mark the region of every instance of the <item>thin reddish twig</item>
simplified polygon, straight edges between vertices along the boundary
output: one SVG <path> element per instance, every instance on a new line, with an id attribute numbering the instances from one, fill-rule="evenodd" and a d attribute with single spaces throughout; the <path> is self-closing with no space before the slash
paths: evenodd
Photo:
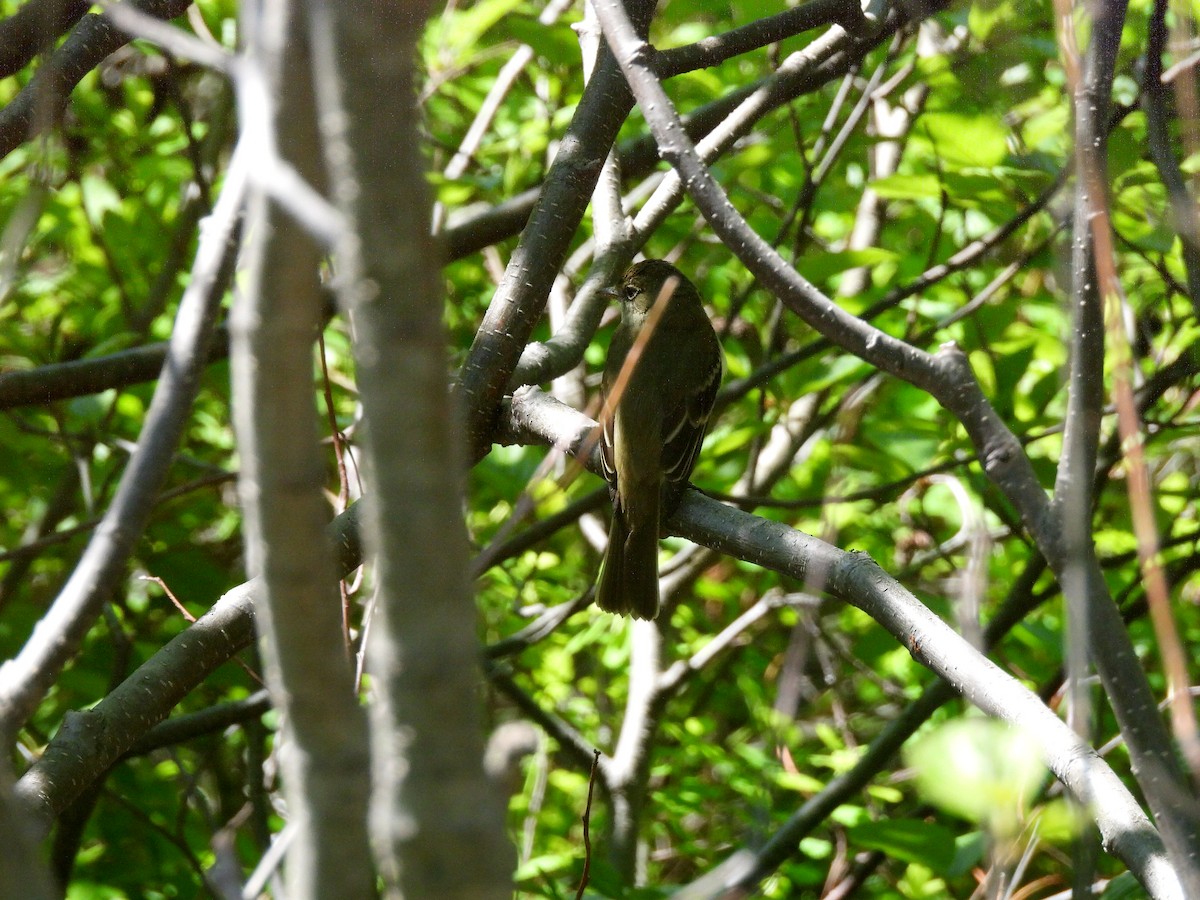
<path id="1" fill-rule="evenodd" d="M 583 837 L 585 854 L 582 875 L 575 896 L 575 900 L 581 900 L 590 877 L 591 852 L 590 829 L 590 814 L 600 756 L 599 749 L 593 749 L 593 761 L 589 777 L 588 790 L 584 813 L 582 817 L 583 829 Z"/>

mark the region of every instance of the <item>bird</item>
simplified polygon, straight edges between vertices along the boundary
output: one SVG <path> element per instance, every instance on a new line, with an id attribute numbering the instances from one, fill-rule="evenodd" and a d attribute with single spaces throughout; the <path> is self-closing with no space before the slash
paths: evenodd
<path id="1" fill-rule="evenodd" d="M 621 301 L 621 320 L 611 341 L 602 378 L 601 461 L 613 508 L 607 548 L 595 598 L 601 610 L 642 619 L 655 619 L 660 607 L 657 560 L 660 525 L 678 508 L 696 462 L 723 373 L 721 346 L 695 286 L 673 265 L 663 260 L 646 260 L 629 267 L 617 287 L 605 292 Z"/>

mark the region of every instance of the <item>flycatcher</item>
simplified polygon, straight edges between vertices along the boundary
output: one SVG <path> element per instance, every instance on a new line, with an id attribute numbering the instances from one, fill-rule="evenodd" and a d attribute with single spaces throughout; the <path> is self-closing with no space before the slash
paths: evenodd
<path id="1" fill-rule="evenodd" d="M 602 610 L 644 619 L 656 618 L 659 608 L 657 555 L 660 526 L 678 507 L 695 464 L 722 375 L 721 347 L 695 287 L 672 265 L 662 260 L 647 260 L 630 267 L 618 288 L 609 291 L 622 302 L 622 318 L 611 342 L 603 377 L 602 438 L 601 445 L 604 474 L 609 484 L 613 513 L 606 556 L 597 591 L 597 603 Z"/>

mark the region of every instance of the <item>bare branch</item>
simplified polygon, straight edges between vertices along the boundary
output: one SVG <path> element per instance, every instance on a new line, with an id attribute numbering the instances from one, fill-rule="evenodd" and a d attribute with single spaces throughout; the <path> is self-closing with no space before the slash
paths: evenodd
<path id="1" fill-rule="evenodd" d="M 1126 10 L 1123 0 L 1098 6 L 1081 72 L 1077 70 L 1073 33 L 1062 35 L 1068 81 L 1074 89 L 1075 143 L 1078 177 L 1075 191 L 1071 258 L 1072 292 L 1071 363 L 1063 445 L 1055 486 L 1054 510 L 1062 526 L 1063 557 L 1054 563 L 1069 607 L 1068 662 L 1072 686 L 1072 715 L 1081 716 L 1087 708 L 1087 653 L 1098 672 L 1128 745 L 1137 776 L 1187 894 L 1200 894 L 1200 864 L 1193 851 L 1200 843 L 1200 816 L 1186 809 L 1185 798 L 1193 796 L 1157 708 L 1146 675 L 1104 581 L 1096 555 L 1091 525 L 1101 414 L 1105 391 L 1105 301 L 1116 308 L 1123 292 L 1117 279 L 1108 212 L 1107 135 L 1112 86 Z M 1128 384 L 1123 398 L 1128 420 L 1133 402 Z M 1091 724 L 1082 720 L 1076 725 L 1087 735 Z M 1121 425 L 1127 436 L 1132 428 L 1128 421 Z"/>
<path id="2" fill-rule="evenodd" d="M 1049 709 L 1013 677 L 988 660 L 864 554 L 846 552 L 781 524 L 736 511 L 691 490 L 667 526 L 672 532 L 704 545 L 771 569 L 803 583 L 819 581 L 828 592 L 863 610 L 905 645 L 916 660 L 947 680 L 956 692 L 988 714 L 1028 729 L 1040 744 L 1047 765 L 1076 797 L 1089 797 L 1105 844 L 1132 869 L 1155 896 L 1182 898 L 1178 877 L 1167 859 L 1156 831 L 1115 773 Z M 514 422 L 525 435 L 534 427 L 550 429 L 541 433 L 541 440 L 574 443 L 567 435 L 585 434 L 592 426 L 586 416 L 561 407 L 549 398 L 530 391 L 513 398 Z"/>
<path id="3" fill-rule="evenodd" d="M 1166 0 L 1156 0 L 1150 19 L 1142 98 L 1142 105 L 1147 117 L 1148 140 L 1151 154 L 1168 195 L 1174 227 L 1180 239 L 1188 289 L 1194 309 L 1200 317 L 1200 219 L 1197 215 L 1195 200 L 1191 196 L 1175 156 L 1167 120 L 1168 96 L 1162 58 L 1167 38 L 1166 14 L 1168 5 Z"/>
<path id="4" fill-rule="evenodd" d="M 33 711 L 86 634 L 122 578 L 128 556 L 140 536 L 182 432 L 209 353 L 209 344 L 225 287 L 232 274 L 234 247 L 248 160 L 235 154 L 218 204 L 202 238 L 189 283 L 180 304 L 168 354 L 142 432 L 137 451 L 124 472 L 116 496 L 73 574 L 20 653 L 0 668 L 0 728 L 10 739 Z"/>
<path id="5" fill-rule="evenodd" d="M 376 0 L 315 0 L 309 5 L 314 63 L 326 157 L 338 209 L 350 227 L 337 246 L 339 299 L 354 320 L 354 351 L 361 402 L 368 425 L 364 443 L 368 485 L 364 536 L 374 556 L 378 597 L 365 655 L 375 688 L 371 714 L 373 852 L 386 895 L 457 898 L 506 898 L 510 896 L 513 850 L 504 832 L 503 796 L 484 771 L 484 743 L 478 706 L 479 654 L 464 526 L 461 515 L 463 434 L 449 388 L 441 303 L 440 263 L 428 228 L 432 209 L 421 151 L 415 88 L 418 39 L 430 4 L 394 3 L 382 15 Z"/>
<path id="6" fill-rule="evenodd" d="M 89 13 L 75 26 L 67 39 L 49 58 L 17 96 L 0 111 L 0 158 L 7 156 L 11 151 L 33 137 L 56 125 L 72 90 L 79 81 L 108 55 L 127 43 L 132 38 L 106 17 Z M 169 19 L 182 14 L 191 4 L 191 0 L 141 0 L 139 8 L 155 18 Z"/>
<path id="7" fill-rule="evenodd" d="M 85 15 L 92 4 L 89 0 L 26 0 L 14 14 L 0 21 L 0 78 L 11 76 L 31 61 L 35 55 L 53 47 L 57 38 L 68 31 Z"/>
<path id="8" fill-rule="evenodd" d="M 247 271 L 231 315 L 231 376 L 235 432 L 241 456 L 239 487 L 245 519 L 244 536 L 249 574 L 262 580 L 256 610 L 267 683 L 282 718 L 280 754 L 289 818 L 297 827 L 286 858 L 285 877 L 290 895 L 368 898 L 375 895 L 375 875 L 369 848 L 367 813 L 370 779 L 366 716 L 358 703 L 352 669 L 341 639 L 340 605 L 331 550 L 322 529 L 329 512 L 322 492 L 324 475 L 312 376 L 314 338 L 323 317 L 318 274 L 324 250 L 287 216 L 278 198 L 251 184 L 244 254 Z M 260 158 L 260 147 L 279 145 L 303 183 L 319 184 L 324 176 L 308 44 L 312 36 L 296 3 L 247 3 L 242 20 L 247 46 L 238 83 L 239 99 L 248 92 L 264 105 L 253 122 L 241 122 L 258 167 L 276 168 L 278 160 Z"/>

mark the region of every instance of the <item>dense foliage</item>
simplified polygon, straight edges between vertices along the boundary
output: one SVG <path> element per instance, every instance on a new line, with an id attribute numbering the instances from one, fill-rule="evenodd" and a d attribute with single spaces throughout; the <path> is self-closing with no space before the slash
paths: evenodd
<path id="1" fill-rule="evenodd" d="M 469 470 L 464 510 L 475 566 L 487 730 L 532 721 L 537 738 L 518 749 L 508 820 L 522 896 L 572 897 L 588 856 L 592 896 L 663 896 L 785 833 L 785 851 L 755 876 L 763 896 L 967 897 L 1064 895 L 1079 876 L 1115 891 L 1131 879 L 1122 855 L 1100 853 L 1092 873 L 1060 785 L 1039 766 L 1040 750 L 941 688 L 925 664 L 942 649 L 895 636 L 815 574 L 805 580 L 674 537 L 663 540 L 664 612 L 653 625 L 635 625 L 587 605 L 603 549 L 606 492 L 596 475 L 500 421 L 492 449 Z M 996 417 L 1015 435 L 1044 492 L 1061 491 L 1079 302 L 1087 301 L 1070 264 L 1077 167 L 1071 94 L 1093 25 L 1082 5 L 1057 33 L 1058 6 L 1035 0 L 890 8 L 886 31 L 826 49 L 838 26 L 823 23 L 663 81 L 676 108 L 711 127 L 728 119 L 738 97 L 807 50 L 816 60 L 710 164 L 736 211 L 813 285 L 847 311 L 931 354 L 950 341 L 962 349 Z M 138 39 L 107 55 L 74 89 L 58 128 L 12 141 L 0 164 L 0 506 L 0 658 L 14 658 L 69 577 L 139 440 L 159 370 L 134 355 L 169 337 L 203 226 L 221 187 L 238 130 L 233 89 L 225 75 Z M 624 253 L 671 259 L 697 284 L 723 342 L 726 382 L 692 483 L 712 496 L 870 559 L 1065 718 L 1071 603 L 1024 511 L 981 463 L 981 449 L 945 400 L 821 336 L 753 275 L 687 198 Z M 1193 52 L 1192 5 L 1172 8 L 1163 66 L 1154 66 L 1155 5 L 1136 0 L 1125 15 L 1107 120 L 1107 209 L 1120 294 L 1106 294 L 1107 353 L 1093 370 L 1104 396 L 1092 428 L 1099 445 L 1089 529 L 1105 581 L 1157 700 L 1168 696 L 1166 621 L 1193 686 L 1200 649 L 1198 327 L 1186 221 L 1172 216 L 1169 165 L 1194 198 L 1200 147 L 1195 67 L 1187 63 L 1157 92 L 1145 80 Z M 448 4 L 428 22 L 420 49 L 426 156 L 446 258 L 444 319 L 456 378 L 525 227 L 528 193 L 542 185 L 584 92 L 582 5 L 485 0 Z M 48 858 L 72 897 L 195 896 L 248 877 L 283 824 L 275 735 L 254 650 L 210 671 L 175 709 L 196 732 L 145 739 L 59 809 Z M 92 707 L 245 577 L 226 346 L 219 337 L 154 511 L 104 612 L 8 747 L 17 778 L 42 754 L 71 711 Z M 361 426 L 348 317 L 331 315 L 314 366 L 314 413 L 323 421 L 331 519 L 362 492 L 355 442 Z M 654 14 L 649 41 L 662 51 L 785 12 L 785 3 L 677 0 Z M 526 262 L 556 280 L 532 339 L 558 335 L 598 250 L 614 252 L 589 215 L 571 227 L 566 257 Z M 646 120 L 636 107 L 619 131 L 627 210 L 635 214 L 669 168 L 653 154 Z M 611 314 L 583 353 L 541 381 L 548 393 L 594 417 Z M 1085 687 L 1087 740 L 1134 786 L 1110 691 Z M 239 45 L 236 3 L 200 0 L 172 25 L 233 51 Z M 1125 458 L 1116 407 L 1123 378 L 1135 387 L 1149 493 Z M 1148 504 L 1170 605 L 1157 618 L 1134 523 L 1137 504 Z M 370 567 L 346 581 L 350 641 L 356 650 L 373 583 Z M 633 768 L 600 768 L 585 854 L 582 823 L 593 747 Z M 12 106 L 40 69 L 33 61 L 0 79 L 0 103 Z M 1164 712 L 1185 749 L 1196 726 Z"/>

